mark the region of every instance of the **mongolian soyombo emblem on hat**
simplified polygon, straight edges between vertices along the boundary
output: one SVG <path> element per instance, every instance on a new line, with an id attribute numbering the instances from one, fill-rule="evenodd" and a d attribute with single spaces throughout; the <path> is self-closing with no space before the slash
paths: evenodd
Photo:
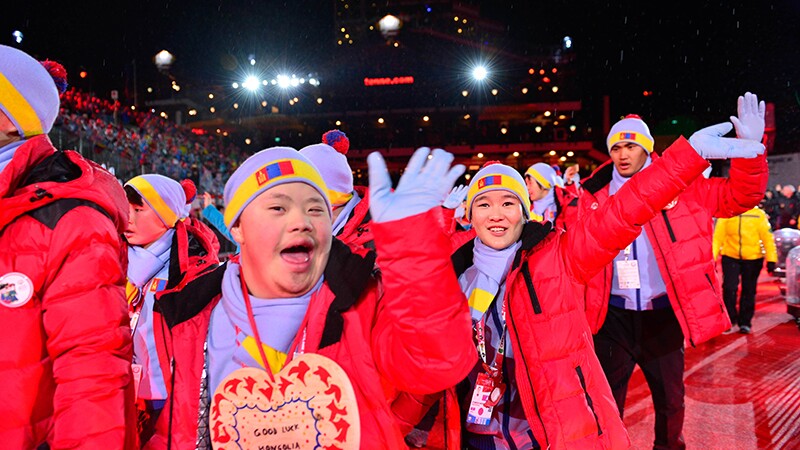
<path id="1" fill-rule="evenodd" d="M 236 370 L 222 381 L 213 395 L 210 416 L 211 437 L 213 449 L 337 449 L 341 450 L 358 449 L 360 442 L 360 425 L 358 408 L 353 388 L 348 377 L 342 368 L 332 360 L 317 354 L 308 353 L 297 356 L 270 380 L 270 374 L 259 368 L 244 368 Z"/>

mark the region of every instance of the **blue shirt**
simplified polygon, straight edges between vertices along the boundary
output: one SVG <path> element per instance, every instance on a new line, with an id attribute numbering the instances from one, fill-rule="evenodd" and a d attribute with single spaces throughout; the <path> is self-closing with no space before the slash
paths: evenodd
<path id="1" fill-rule="evenodd" d="M 617 296 L 624 304 L 624 309 L 635 310 L 639 311 L 656 309 L 663 306 L 663 304 L 656 304 L 654 309 L 653 300 L 664 296 L 667 292 L 666 286 L 660 272 L 653 248 L 643 228 L 640 234 L 633 243 L 627 259 L 638 261 L 640 284 L 640 289 L 619 289 L 619 281 L 615 262 L 626 259 L 625 251 L 621 251 L 615 258 L 611 291 L 611 296 Z M 618 173 L 616 167 L 614 167 L 611 181 L 609 187 L 609 195 L 615 194 L 623 184 L 629 180 Z M 649 157 L 640 172 L 646 169 L 652 163 Z"/>

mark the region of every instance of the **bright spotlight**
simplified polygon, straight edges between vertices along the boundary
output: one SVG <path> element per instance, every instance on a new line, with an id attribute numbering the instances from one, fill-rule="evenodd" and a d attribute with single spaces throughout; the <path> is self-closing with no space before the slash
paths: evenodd
<path id="1" fill-rule="evenodd" d="M 478 81 L 482 81 L 483 80 L 487 77 L 488 73 L 487 69 L 483 66 L 478 66 L 473 69 L 472 74 L 474 79 Z"/>
<path id="2" fill-rule="evenodd" d="M 171 53 L 166 50 L 162 50 L 154 56 L 154 60 L 155 64 L 159 70 L 168 70 L 174 62 L 175 58 Z"/>
<path id="3" fill-rule="evenodd" d="M 254 76 L 250 76 L 246 78 L 246 80 L 242 83 L 242 87 L 243 87 L 250 91 L 254 91 L 257 90 L 260 84 L 260 80 Z"/>
<path id="4" fill-rule="evenodd" d="M 13 37 L 16 43 L 18 44 L 22 43 L 23 38 L 23 34 L 21 31 L 17 30 L 15 30 L 12 34 Z"/>
<path id="5" fill-rule="evenodd" d="M 570 49 L 572 46 L 572 40 L 570 36 L 565 36 L 563 39 L 563 45 L 565 49 Z"/>
<path id="6" fill-rule="evenodd" d="M 277 78 L 277 85 L 281 88 L 285 89 L 289 87 L 291 83 L 291 79 L 286 75 L 278 75 Z"/>

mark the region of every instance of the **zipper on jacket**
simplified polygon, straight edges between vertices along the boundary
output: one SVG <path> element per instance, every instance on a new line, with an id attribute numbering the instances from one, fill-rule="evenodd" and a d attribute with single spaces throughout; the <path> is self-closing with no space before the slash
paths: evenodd
<path id="1" fill-rule="evenodd" d="M 533 308 L 535 314 L 542 314 L 542 309 L 539 300 L 534 288 L 531 275 L 530 274 L 528 265 L 527 260 L 523 262 L 521 269 Z"/>
<path id="2" fill-rule="evenodd" d="M 742 225 L 742 218 L 740 215 L 738 218 L 739 226 L 738 226 L 739 246 L 739 260 L 743 259 L 742 256 L 742 229 L 741 231 Z"/>
<path id="3" fill-rule="evenodd" d="M 712 289 L 712 290 L 716 295 L 716 290 L 714 285 L 711 279 L 709 274 L 705 273 L 707 274 L 704 274 L 709 284 Z"/>
<path id="4" fill-rule="evenodd" d="M 596 413 L 594 408 L 592 399 L 587 389 L 585 379 L 581 368 L 579 364 L 575 369 L 586 398 L 587 403 L 594 417 L 597 427 L 598 432 L 598 436 L 603 434 L 599 421 L 599 419 Z"/>
<path id="5" fill-rule="evenodd" d="M 526 378 L 533 400 L 534 409 L 546 441 L 543 446 L 539 443 L 542 448 L 550 449 L 550 444 L 545 425 L 540 412 L 534 388 L 531 379 L 531 371 L 528 365 L 526 356 L 524 351 L 520 351 L 520 358 L 525 369 L 525 373 L 529 375 Z M 513 330 L 515 339 L 519 344 L 520 340 L 511 307 L 511 303 L 513 296 L 509 296 L 508 299 L 509 304 L 508 309 L 508 316 L 510 324 L 509 331 Z M 533 425 L 527 417 L 529 425 Z M 518 378 L 518 384 L 520 381 Z"/>
<path id="6" fill-rule="evenodd" d="M 667 211 L 662 209 L 662 211 L 661 212 L 666 226 L 671 240 L 674 244 L 676 242 L 676 238 L 667 215 Z"/>

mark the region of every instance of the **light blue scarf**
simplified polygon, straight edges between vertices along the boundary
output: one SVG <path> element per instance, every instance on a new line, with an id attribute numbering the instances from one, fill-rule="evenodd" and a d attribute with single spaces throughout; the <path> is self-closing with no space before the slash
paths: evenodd
<path id="1" fill-rule="evenodd" d="M 509 271 L 514 257 L 521 245 L 520 240 L 503 250 L 495 250 L 485 244 L 476 236 L 473 255 L 473 266 L 469 267 L 459 278 L 459 282 L 462 292 L 468 297 L 472 318 L 476 321 L 480 320 L 491 305 L 506 277 Z"/>
<path id="2" fill-rule="evenodd" d="M 14 155 L 17 148 L 26 143 L 26 140 L 22 140 L 20 141 L 16 141 L 1 148 L 0 149 L 0 172 L 5 168 L 12 159 Z"/>
<path id="3" fill-rule="evenodd" d="M 332 236 L 338 235 L 342 230 L 346 224 L 349 217 L 351 213 L 360 201 L 361 199 L 356 191 L 352 191 L 352 198 L 343 206 L 341 211 L 332 225 Z"/>
<path id="4" fill-rule="evenodd" d="M 219 304 L 213 310 L 209 328 L 208 352 L 209 386 L 213 390 L 227 375 L 242 367 L 261 367 L 260 357 L 254 358 L 241 344 L 249 337 L 254 337 L 250 324 L 241 288 L 240 265 L 229 262 L 222 280 L 222 297 Z M 286 298 L 266 299 L 250 296 L 254 319 L 259 328 L 262 343 L 271 350 L 285 354 L 291 351 L 290 347 L 302 323 L 312 297 L 322 286 L 325 277 L 321 277 L 315 286 L 307 293 L 297 298 Z"/>
<path id="5" fill-rule="evenodd" d="M 169 229 L 163 235 L 147 248 L 129 245 L 128 248 L 128 269 L 127 273 L 128 281 L 135 286 L 140 289 L 169 262 L 172 241 L 175 231 L 174 229 Z"/>
<path id="6" fill-rule="evenodd" d="M 556 187 L 554 185 L 548 192 L 545 197 L 541 199 L 536 201 L 532 203 L 534 213 L 540 216 L 545 220 L 548 220 L 552 222 L 555 217 L 556 206 L 555 205 L 555 191 Z M 552 211 L 552 214 L 548 214 L 548 213 Z"/>

